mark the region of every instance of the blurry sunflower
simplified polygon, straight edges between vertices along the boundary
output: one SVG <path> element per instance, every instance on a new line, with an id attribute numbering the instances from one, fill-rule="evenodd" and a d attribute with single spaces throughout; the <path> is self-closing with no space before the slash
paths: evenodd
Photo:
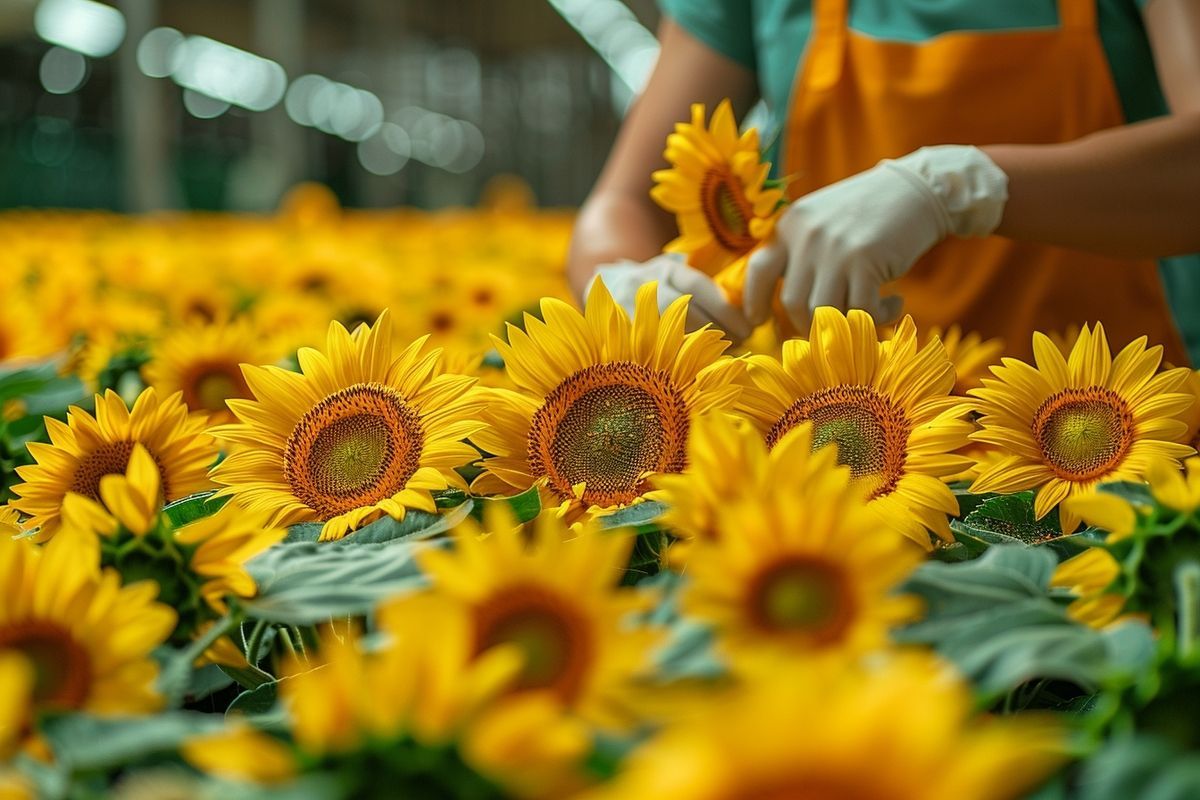
<path id="1" fill-rule="evenodd" d="M 668 138 L 665 156 L 672 168 L 653 172 L 655 184 L 650 196 L 664 209 L 676 215 L 680 236 L 665 247 L 665 251 L 685 254 L 690 265 L 710 275 L 720 277 L 719 282 L 728 289 L 740 288 L 748 254 L 771 234 L 784 202 L 783 186 L 767 181 L 771 165 L 762 161 L 757 130 L 751 129 L 739 136 L 730 101 L 724 99 L 716 108 L 706 128 L 704 104 L 691 105 L 691 123 L 680 123 Z"/>
<path id="2" fill-rule="evenodd" d="M 325 352 L 305 347 L 299 351 L 300 375 L 275 367 L 244 366 L 243 373 L 255 399 L 229 401 L 229 408 L 240 421 L 212 431 L 234 450 L 212 473 L 222 496 L 232 496 L 247 510 L 268 512 L 272 524 L 284 526 L 307 521 L 323 522 L 321 540 L 335 540 L 385 514 L 401 520 L 409 508 L 436 512 L 432 491 L 466 486 L 454 469 L 473 461 L 479 454 L 463 441 L 483 427 L 477 419 L 484 397 L 473 389 L 475 379 L 441 372 L 441 353 L 420 339 L 393 356 L 390 318 L 385 311 L 373 327 L 361 326 L 352 334 L 337 322 L 330 324 Z"/>
<path id="3" fill-rule="evenodd" d="M 380 617 L 390 642 L 380 651 L 365 654 L 353 629 L 346 637 L 322 635 L 320 651 L 309 663 L 292 662 L 280 684 L 281 699 L 289 711 L 285 740 L 236 724 L 225 732 L 190 740 L 182 750 L 185 759 L 201 770 L 223 778 L 269 784 L 280 784 L 308 768 L 340 775 L 342 798 L 381 796 L 370 791 L 386 785 L 388 796 L 439 796 L 504 797 L 511 777 L 520 785 L 533 776 L 567 773 L 590 745 L 585 729 L 559 714 L 545 698 L 507 699 L 502 694 L 519 669 L 520 659 L 513 649 L 496 649 L 479 658 L 472 650 L 468 619 L 449 604 L 428 596 L 409 596 L 385 606 Z"/>
<path id="4" fill-rule="evenodd" d="M 896 587 L 921 563 L 922 554 L 899 537 L 874 535 L 879 523 L 866 504 L 866 488 L 843 467 L 828 466 L 823 480 L 777 487 L 777 491 L 720 506 L 717 513 L 717 528 L 727 534 L 698 541 L 688 552 L 687 583 L 682 600 L 682 611 L 715 626 L 721 647 L 737 663 L 782 653 L 789 655 L 855 657 L 887 647 L 889 629 L 914 620 L 923 608 L 916 597 L 895 594 Z M 811 473 L 809 461 L 831 463 L 834 449 L 828 446 L 813 454 L 813 428 L 806 422 L 786 434 L 772 451 L 779 473 Z"/>
<path id="5" fill-rule="evenodd" d="M 1067 359 L 1043 333 L 1033 334 L 1036 367 L 1008 357 L 971 395 L 978 399 L 981 429 L 970 438 L 998 446 L 1006 454 L 983 468 L 969 490 L 974 493 L 1036 491 L 1035 512 L 1038 520 L 1058 506 L 1062 532 L 1071 533 L 1081 522 L 1076 512 L 1059 504 L 1068 497 L 1092 492 L 1099 481 L 1142 480 L 1149 464 L 1156 458 L 1178 460 L 1195 452 L 1192 447 L 1178 443 L 1186 426 L 1175 418 L 1193 402 L 1191 395 L 1180 391 L 1188 377 L 1186 368 L 1155 374 L 1161 359 L 1161 346 L 1147 349 L 1145 336 L 1133 341 L 1113 359 L 1102 325 L 1084 326 Z"/>
<path id="6" fill-rule="evenodd" d="M 327 302 L 312 295 L 293 291 L 278 290 L 265 294 L 256 299 L 250 308 L 249 315 L 254 329 L 269 336 L 276 344 L 272 347 L 280 354 L 290 353 L 303 346 L 314 346 L 323 340 L 327 322 L 334 314 L 332 306 Z"/>
<path id="7" fill-rule="evenodd" d="M 924 345 L 936 338 L 940 340 L 945 348 L 947 356 L 954 365 L 956 377 L 953 394 L 963 396 L 969 390 L 980 386 L 981 379 L 990 375 L 989 367 L 998 362 L 1004 351 L 1004 341 L 998 338 L 983 339 L 981 335 L 975 332 L 964 333 L 960 326 L 956 324 L 943 331 L 936 325 L 927 330 L 924 340 Z"/>
<path id="8" fill-rule="evenodd" d="M 1200 370 L 1188 371 L 1188 377 L 1182 389 L 1193 397 L 1193 402 L 1181 413 L 1180 418 L 1186 424 L 1186 429 L 1179 441 L 1200 450 Z"/>
<path id="9" fill-rule="evenodd" d="M 70 537 L 62 536 L 42 547 L 0 536 L 0 592 L 6 600 L 0 607 L 0 656 L 11 652 L 25 657 L 33 672 L 32 710 L 35 714 L 47 711 L 84 711 L 102 714 L 146 713 L 157 709 L 162 701 L 154 688 L 159 668 L 150 653 L 163 643 L 175 625 L 175 612 L 154 600 L 158 586 L 148 581 L 121 588 L 119 575 L 113 570 L 101 570 L 94 558 L 96 551 L 77 547 Z"/>
<path id="10" fill-rule="evenodd" d="M 836 496 L 849 474 L 848 469 L 836 465 L 836 448 L 822 448 L 811 452 L 811 440 L 785 438 L 790 442 L 769 451 L 762 437 L 747 420 L 718 412 L 696 417 L 687 448 L 687 468 L 681 473 L 655 475 L 649 480 L 656 490 L 647 497 L 667 505 L 661 522 L 683 541 L 672 546 L 669 553 L 672 558 L 682 560 L 692 541 L 719 539 L 724 529 L 718 518 L 723 507 L 736 503 L 772 503 L 776 497 L 802 493 L 819 497 L 828 492 Z M 809 451 L 797 453 L 797 442 L 808 444 Z"/>
<path id="11" fill-rule="evenodd" d="M 812 421 L 814 447 L 837 442 L 839 463 L 849 466 L 854 479 L 869 488 L 869 503 L 883 525 L 896 529 L 926 549 L 932 549 L 927 530 L 950 542 L 947 514 L 957 514 L 957 501 L 942 479 L 968 468 L 970 462 L 953 451 L 965 445 L 973 426 L 963 419 L 962 399 L 951 396 L 956 372 L 938 339 L 918 348 L 913 320 L 905 317 L 890 340 L 880 341 L 873 321 L 867 313 L 852 309 L 846 317 L 831 307 L 821 307 L 814 314 L 810 340 L 790 340 L 784 344 L 782 362 L 766 356 L 750 356 L 749 377 L 758 389 L 744 393 L 740 408 L 760 426 L 772 448 L 789 431 L 804 421 Z"/>
<path id="12" fill-rule="evenodd" d="M 27 527 L 41 526 L 36 541 L 46 541 L 57 532 L 64 497 L 69 491 L 99 501 L 101 480 L 107 475 L 124 475 L 135 446 L 141 443 L 157 467 L 164 500 L 169 502 L 211 487 L 206 472 L 218 455 L 214 440 L 204 432 L 204 418 L 190 415 L 179 393 L 162 398 L 150 387 L 140 394 L 131 410 L 112 390 L 96 396 L 96 417 L 77 407 L 70 407 L 66 424 L 49 417 L 45 420 L 51 444 L 32 442 L 27 447 L 37 463 L 16 469 L 23 482 L 12 489 L 19 496 L 10 505 L 31 517 Z"/>
<path id="13" fill-rule="evenodd" d="M 31 717 L 30 703 L 35 687 L 35 677 L 33 665 L 27 657 L 14 649 L 0 651 L 0 764 L 5 763 L 19 750 Z M 3 771 L 0 767 L 0 797 L 4 797 Z"/>
<path id="14" fill-rule="evenodd" d="M 540 303 L 544 322 L 526 314 L 524 331 L 508 325 L 508 342 L 493 338 L 516 390 L 491 389 L 484 419 L 490 424 L 472 438 L 474 443 L 493 456 L 482 463 L 484 471 L 471 488 L 481 494 L 514 494 L 537 484 L 548 502 L 583 509 L 606 509 L 638 502 L 649 489 L 648 475 L 681 471 L 686 465 L 686 446 L 692 418 L 713 409 L 730 409 L 739 395 L 742 363 L 721 357 L 728 345 L 720 332 L 710 328 L 684 334 L 687 298 L 678 299 L 659 316 L 654 282 L 640 288 L 633 322 L 614 302 L 601 281 L 595 281 L 583 315 L 560 300 L 546 298 Z"/>
<path id="15" fill-rule="evenodd" d="M 679 719 L 635 750 L 616 779 L 586 798 L 593 800 L 736 800 L 743 798 L 778 798 L 835 800 L 1014 800 L 1035 787 L 1065 760 L 1063 734 L 1051 720 L 1041 717 L 971 718 L 973 700 L 969 689 L 955 676 L 925 658 L 893 658 L 874 670 L 835 669 L 828 665 L 798 663 L 710 701 L 696 711 L 682 710 Z"/>
<path id="16" fill-rule="evenodd" d="M 470 614 L 472 651 L 482 656 L 499 646 L 514 645 L 522 656 L 522 667 L 513 688 L 518 692 L 549 692 L 567 708 L 598 724 L 617 727 L 630 721 L 625 692 L 631 679 L 647 666 L 649 650 L 657 637 L 650 629 L 630 628 L 628 616 L 647 607 L 647 595 L 619 586 L 633 541 L 631 536 L 601 531 L 589 520 L 568 529 L 562 519 L 548 511 L 536 520 L 531 541 L 521 528 L 500 517 L 490 518 L 486 535 L 469 523 L 456 530 L 454 551 L 426 550 L 419 554 L 419 563 L 432 579 L 432 592 L 460 603 Z"/>
<path id="17" fill-rule="evenodd" d="M 152 348 L 150 361 L 141 370 L 147 383 L 165 395 L 179 391 L 190 411 L 205 413 L 213 424 L 234 421 L 225 400 L 248 397 L 250 393 L 239 365 L 269 363 L 277 355 L 264 345 L 262 337 L 245 322 L 220 325 L 188 325 L 165 334 Z"/>

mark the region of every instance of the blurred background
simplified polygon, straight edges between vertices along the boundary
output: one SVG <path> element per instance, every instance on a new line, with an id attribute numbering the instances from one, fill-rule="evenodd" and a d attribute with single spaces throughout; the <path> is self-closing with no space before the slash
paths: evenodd
<path id="1" fill-rule="evenodd" d="M 494 176 L 515 174 L 526 182 L 539 206 L 573 206 L 582 201 L 602 164 L 622 115 L 654 65 L 658 14 L 653 0 L 118 0 L 0 0 L 0 207 L 94 208 L 133 212 L 167 209 L 270 210 L 297 183 L 316 180 L 330 187 L 344 206 L 437 208 L 475 205 Z"/>

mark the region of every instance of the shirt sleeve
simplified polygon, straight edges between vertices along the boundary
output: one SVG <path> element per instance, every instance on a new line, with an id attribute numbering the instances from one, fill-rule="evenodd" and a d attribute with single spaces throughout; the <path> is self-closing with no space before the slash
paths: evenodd
<path id="1" fill-rule="evenodd" d="M 658 0 L 662 12 L 690 34 L 718 52 L 752 70 L 756 69 L 752 4 L 751 0 Z"/>

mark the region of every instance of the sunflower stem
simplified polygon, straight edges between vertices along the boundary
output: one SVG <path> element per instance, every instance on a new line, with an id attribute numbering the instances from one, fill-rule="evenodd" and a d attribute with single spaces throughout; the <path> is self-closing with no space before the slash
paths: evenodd
<path id="1" fill-rule="evenodd" d="M 251 666 L 257 665 L 259 660 L 259 650 L 261 646 L 262 640 L 270 624 L 266 620 L 260 619 L 256 621 L 247 642 L 246 647 L 246 656 L 247 660 Z"/>
<path id="2" fill-rule="evenodd" d="M 1200 654 L 1197 649 L 1200 644 L 1200 563 L 1191 560 L 1178 564 L 1174 572 L 1174 579 L 1177 607 L 1177 648 L 1178 660 L 1186 663 L 1194 661 Z"/>
<path id="3" fill-rule="evenodd" d="M 290 635 L 289 639 L 294 639 L 300 655 L 303 661 L 307 663 L 309 659 L 306 646 L 305 646 L 303 633 L 298 626 L 289 626 Z"/>

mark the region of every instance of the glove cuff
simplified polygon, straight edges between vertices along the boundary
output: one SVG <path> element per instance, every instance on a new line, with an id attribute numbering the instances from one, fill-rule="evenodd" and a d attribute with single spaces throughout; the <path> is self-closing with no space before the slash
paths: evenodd
<path id="1" fill-rule="evenodd" d="M 981 150 L 973 146 L 955 145 L 942 145 L 922 148 L 899 159 L 881 161 L 882 165 L 918 184 L 930 194 L 944 215 L 945 231 L 963 237 L 990 235 L 1000 223 L 1007 198 L 1007 175 Z"/>

